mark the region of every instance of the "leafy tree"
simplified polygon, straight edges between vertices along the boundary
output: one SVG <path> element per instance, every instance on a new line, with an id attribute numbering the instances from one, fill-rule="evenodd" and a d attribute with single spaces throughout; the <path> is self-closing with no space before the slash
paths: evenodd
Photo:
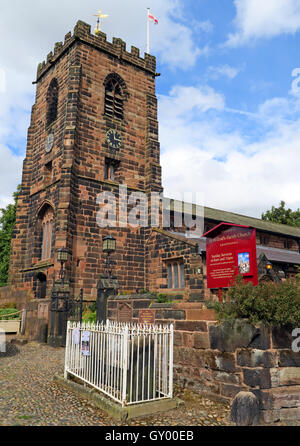
<path id="1" fill-rule="evenodd" d="M 0 209 L 1 214 L 0 219 L 0 286 L 6 286 L 7 284 L 10 255 L 12 233 L 14 228 L 16 217 L 17 200 L 20 191 L 20 187 L 19 185 L 17 191 L 13 193 L 14 204 L 10 204 L 4 209 Z"/>
<path id="2" fill-rule="evenodd" d="M 271 210 L 267 210 L 266 212 L 262 214 L 262 220 L 269 221 L 276 223 L 285 224 L 287 225 L 300 227 L 300 209 L 295 210 L 297 211 L 292 211 L 290 208 L 286 209 L 285 206 L 285 202 L 281 200 L 279 207 L 272 206 Z"/>

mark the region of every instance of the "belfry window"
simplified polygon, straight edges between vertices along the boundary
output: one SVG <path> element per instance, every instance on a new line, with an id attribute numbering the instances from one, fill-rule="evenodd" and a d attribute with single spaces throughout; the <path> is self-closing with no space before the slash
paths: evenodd
<path id="1" fill-rule="evenodd" d="M 54 77 L 51 82 L 48 89 L 47 98 L 47 111 L 46 122 L 46 126 L 48 126 L 53 123 L 56 119 L 57 118 L 58 102 L 58 83 L 56 79 Z"/>
<path id="2" fill-rule="evenodd" d="M 123 105 L 126 94 L 125 93 L 125 89 L 126 89 L 124 81 L 115 72 L 107 77 L 104 83 L 105 87 L 104 114 L 110 117 L 115 118 L 122 120 L 124 116 L 123 109 Z"/>

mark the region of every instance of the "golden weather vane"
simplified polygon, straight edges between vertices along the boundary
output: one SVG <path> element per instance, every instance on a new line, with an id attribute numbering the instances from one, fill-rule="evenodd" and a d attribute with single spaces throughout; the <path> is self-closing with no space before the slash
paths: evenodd
<path id="1" fill-rule="evenodd" d="M 97 24 L 94 32 L 95 32 L 96 36 L 97 35 L 101 32 L 100 27 L 100 19 L 106 18 L 109 16 L 106 14 L 102 14 L 101 10 L 98 10 L 98 12 L 95 16 L 99 19 L 97 19 Z"/>

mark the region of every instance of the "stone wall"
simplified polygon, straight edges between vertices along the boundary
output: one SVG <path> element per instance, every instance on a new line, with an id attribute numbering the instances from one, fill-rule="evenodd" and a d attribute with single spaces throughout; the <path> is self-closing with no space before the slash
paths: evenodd
<path id="1" fill-rule="evenodd" d="M 31 290 L 21 289 L 16 289 L 9 287 L 11 286 L 7 286 L 5 287 L 0 287 L 0 306 L 2 306 L 8 304 L 15 304 L 17 309 L 21 310 L 25 308 L 27 303 L 32 297 L 32 292 Z"/>
<path id="2" fill-rule="evenodd" d="M 250 391 L 257 397 L 260 405 L 261 420 L 264 424 L 273 423 L 279 420 L 300 420 L 300 353 L 294 353 L 291 348 L 293 340 L 290 331 L 279 329 L 270 330 L 262 324 L 254 326 L 244 320 L 227 321 L 220 324 L 214 311 L 206 308 L 204 303 L 176 301 L 175 296 L 172 303 L 157 303 L 157 299 L 152 295 L 139 295 L 135 296 L 114 296 L 108 300 L 108 319 L 137 322 L 143 309 L 149 309 L 153 311 L 156 324 L 174 323 L 174 380 L 178 384 L 195 390 L 217 400 L 230 402 L 241 391 Z M 127 306 L 127 311 L 121 310 Z"/>

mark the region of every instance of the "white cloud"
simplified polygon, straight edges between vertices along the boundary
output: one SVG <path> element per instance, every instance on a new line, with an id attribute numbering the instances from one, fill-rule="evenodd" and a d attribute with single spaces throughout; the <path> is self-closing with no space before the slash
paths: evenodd
<path id="1" fill-rule="evenodd" d="M 228 131 L 224 122 L 228 118 L 221 108 L 223 120 L 219 118 L 217 106 L 213 115 L 209 108 L 198 108 L 202 111 L 195 120 L 189 120 L 195 103 L 191 103 L 191 110 L 188 110 L 188 102 L 182 92 L 184 88 L 177 87 L 168 98 L 163 99 L 164 106 L 160 114 L 160 136 L 162 151 L 163 182 L 166 196 L 172 197 L 185 192 L 202 193 L 204 197 L 209 197 L 206 203 L 207 206 L 260 217 L 262 212 L 283 200 L 293 209 L 300 207 L 299 150 L 300 128 L 300 119 L 285 120 L 290 108 L 298 111 L 298 106 L 293 99 L 277 98 L 267 101 L 259 107 L 257 113 L 249 116 L 259 130 L 262 126 L 264 130 L 260 141 L 251 143 L 241 129 Z M 212 108 L 214 102 L 212 98 L 209 103 L 206 99 L 203 104 L 210 103 Z M 211 98 L 218 94 L 211 90 Z M 226 112 L 226 105 L 224 99 L 223 104 Z M 172 115 L 174 119 L 168 119 Z"/>
<path id="2" fill-rule="evenodd" d="M 216 92 L 210 86 L 203 86 L 195 87 L 191 86 L 187 87 L 181 86 L 173 86 L 168 96 L 161 95 L 159 96 L 160 104 L 160 109 L 165 118 L 176 118 L 189 112 L 193 112 L 197 111 L 201 112 L 205 112 L 210 109 L 223 110 L 224 108 L 224 96 Z"/>
<path id="3" fill-rule="evenodd" d="M 21 182 L 21 175 L 22 163 L 23 157 L 14 155 L 9 148 L 0 144 L 0 157 L 1 161 L 0 166 L 0 208 L 3 208 L 13 201 L 12 196 L 13 192 L 15 192 L 18 184 Z"/>
<path id="4" fill-rule="evenodd" d="M 237 11 L 234 23 L 236 28 L 235 32 L 229 35 L 227 45 L 234 47 L 253 42 L 258 39 L 263 38 L 271 38 L 284 33 L 289 34 L 293 34 L 300 30 L 300 5 L 299 0 L 233 0 Z"/>
<path id="5" fill-rule="evenodd" d="M 229 78 L 229 79 L 233 79 L 238 75 L 241 70 L 240 68 L 231 67 L 231 66 L 227 64 L 222 66 L 214 67 L 212 66 L 208 67 L 208 74 L 209 78 L 214 79 L 218 79 L 218 78 L 223 76 Z"/>

